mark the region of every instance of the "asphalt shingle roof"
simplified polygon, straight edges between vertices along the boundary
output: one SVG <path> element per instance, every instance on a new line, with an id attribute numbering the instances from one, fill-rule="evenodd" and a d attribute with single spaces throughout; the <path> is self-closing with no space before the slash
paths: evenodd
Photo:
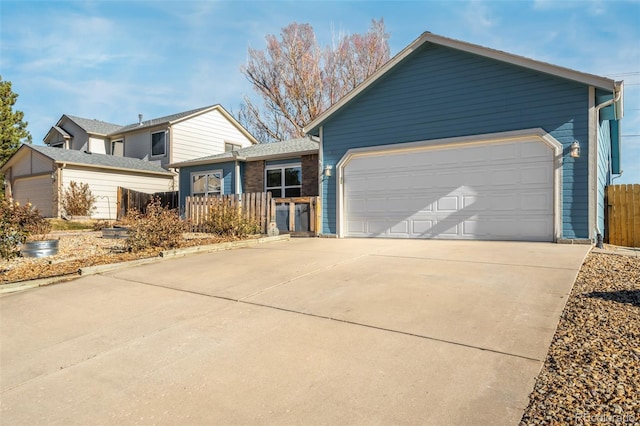
<path id="1" fill-rule="evenodd" d="M 139 159 L 101 154 L 89 154 L 82 151 L 35 145 L 26 145 L 57 162 L 80 164 L 104 168 L 109 168 L 126 169 L 134 171 L 142 171 L 167 174 L 171 174 L 157 163 Z"/>
<path id="2" fill-rule="evenodd" d="M 110 123 L 95 119 L 88 119 L 71 115 L 65 114 L 67 117 L 89 133 L 91 133 L 103 135 L 107 135 L 123 127 L 117 124 Z"/>
<path id="3" fill-rule="evenodd" d="M 243 148 L 237 150 L 238 156 L 246 158 L 248 160 L 272 156 L 274 157 L 302 152 L 314 151 L 319 149 L 319 144 L 308 138 L 300 138 L 280 142 L 266 143 L 258 144 Z M 175 165 L 187 166 L 191 163 L 219 162 L 226 160 L 233 160 L 235 156 L 230 152 L 223 153 L 199 158 L 178 163 Z"/>
<path id="4" fill-rule="evenodd" d="M 155 118 L 137 123 L 125 125 L 110 123 L 95 119 L 90 119 L 64 114 L 70 119 L 89 133 L 104 135 L 110 135 L 122 133 L 133 130 L 141 129 L 169 123 L 211 108 L 216 105 L 211 105 L 203 107 L 162 117 Z"/>
<path id="5" fill-rule="evenodd" d="M 136 129 L 140 129 L 153 126 L 169 123 L 194 114 L 213 107 L 214 105 L 203 107 L 170 115 L 149 120 L 120 127 L 120 128 L 111 132 L 112 133 L 120 133 Z"/>

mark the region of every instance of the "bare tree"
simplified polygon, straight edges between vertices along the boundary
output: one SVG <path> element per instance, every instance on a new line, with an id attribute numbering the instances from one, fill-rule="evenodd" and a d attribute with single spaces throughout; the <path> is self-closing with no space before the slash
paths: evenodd
<path id="1" fill-rule="evenodd" d="M 336 44 L 322 48 L 317 43 L 313 29 L 309 24 L 293 23 L 282 29 L 279 40 L 275 35 L 266 35 L 267 45 L 265 51 L 249 48 L 247 64 L 241 67 L 241 71 L 252 84 L 255 91 L 263 101 L 261 106 L 255 104 L 248 96 L 244 97 L 245 104 L 241 107 L 238 116 L 239 120 L 261 140 L 271 141 L 303 136 L 302 128 L 321 113 L 373 73 L 389 59 L 388 34 L 385 30 L 384 23 L 381 18 L 379 21 L 373 20 L 367 33 L 340 36 Z"/>

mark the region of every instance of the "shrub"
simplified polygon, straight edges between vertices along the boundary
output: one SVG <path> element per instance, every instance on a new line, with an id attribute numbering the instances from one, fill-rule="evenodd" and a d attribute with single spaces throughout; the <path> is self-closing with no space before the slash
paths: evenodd
<path id="1" fill-rule="evenodd" d="M 65 211 L 67 215 L 78 216 L 90 216 L 96 209 L 95 205 L 96 199 L 92 194 L 88 184 L 84 183 L 78 183 L 71 181 L 68 189 L 65 190 L 61 201 L 62 207 Z"/>
<path id="2" fill-rule="evenodd" d="M 105 220 L 98 220 L 93 224 L 92 229 L 95 231 L 100 231 L 106 228 L 111 228 L 113 225 L 111 221 Z"/>
<path id="3" fill-rule="evenodd" d="M 170 210 L 166 207 L 162 207 L 160 199 L 157 197 L 147 205 L 145 215 L 135 210 L 128 211 L 125 221 L 129 228 L 129 235 L 126 241 L 127 248 L 132 251 L 140 251 L 151 248 L 157 247 L 165 249 L 178 247 L 183 240 L 183 234 L 187 229 L 186 223 L 180 219 L 177 210 Z"/>
<path id="4" fill-rule="evenodd" d="M 18 246 L 23 243 L 28 239 L 44 239 L 46 235 L 51 229 L 50 223 L 40 214 L 39 210 L 35 208 L 29 203 L 22 205 L 18 202 L 4 199 L 0 201 L 0 234 L 2 238 L 0 241 L 0 257 L 5 258 L 10 258 L 18 255 Z"/>
<path id="5" fill-rule="evenodd" d="M 210 206 L 208 216 L 203 225 L 206 232 L 222 236 L 237 237 L 243 237 L 254 234 L 260 233 L 260 227 L 256 220 L 245 217 L 240 210 L 235 207 L 229 205 L 221 200 L 217 200 L 214 204 Z"/>

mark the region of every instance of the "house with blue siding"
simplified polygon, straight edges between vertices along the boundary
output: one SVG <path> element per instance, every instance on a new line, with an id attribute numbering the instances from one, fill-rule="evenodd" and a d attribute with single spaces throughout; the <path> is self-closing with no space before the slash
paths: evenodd
<path id="1" fill-rule="evenodd" d="M 186 196 L 239 194 L 261 192 L 271 192 L 273 197 L 282 198 L 318 196 L 318 143 L 308 138 L 301 138 L 279 142 L 254 145 L 222 153 L 170 164 L 172 168 L 179 169 L 179 185 L 180 206 L 185 206 Z"/>
<path id="2" fill-rule="evenodd" d="M 361 84 L 304 128 L 306 134 L 319 140 L 321 170 L 335 170 L 319 182 L 322 205 L 322 233 L 342 237 L 424 238 L 544 241 L 593 241 L 604 232 L 604 189 L 614 175 L 620 173 L 620 121 L 623 116 L 623 83 L 426 32 Z"/>

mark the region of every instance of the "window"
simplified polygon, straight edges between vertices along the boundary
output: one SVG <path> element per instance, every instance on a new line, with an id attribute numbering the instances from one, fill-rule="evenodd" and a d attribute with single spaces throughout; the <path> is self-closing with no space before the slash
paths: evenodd
<path id="1" fill-rule="evenodd" d="M 301 194 L 302 173 L 300 164 L 291 164 L 293 165 L 279 166 L 268 166 L 265 171 L 265 188 L 266 192 L 271 192 L 273 197 L 299 197 Z"/>
<path id="2" fill-rule="evenodd" d="M 166 155 L 166 139 L 165 131 L 153 133 L 152 132 L 151 139 L 152 148 L 151 146 L 152 153 L 151 151 L 152 156 L 162 156 Z"/>
<path id="3" fill-rule="evenodd" d="M 116 156 L 120 156 L 120 157 L 124 156 L 124 147 L 123 140 L 113 140 L 115 141 L 111 141 L 111 155 Z"/>
<path id="4" fill-rule="evenodd" d="M 235 144 L 227 142 L 225 142 L 225 152 L 229 152 L 240 149 L 243 147 L 239 144 Z"/>
<path id="5" fill-rule="evenodd" d="M 54 148 L 63 148 L 64 146 L 64 142 L 55 142 L 50 144 L 50 146 Z"/>
<path id="6" fill-rule="evenodd" d="M 215 171 L 195 172 L 191 174 L 191 195 L 195 196 L 222 195 L 223 193 L 223 173 L 220 169 Z"/>

